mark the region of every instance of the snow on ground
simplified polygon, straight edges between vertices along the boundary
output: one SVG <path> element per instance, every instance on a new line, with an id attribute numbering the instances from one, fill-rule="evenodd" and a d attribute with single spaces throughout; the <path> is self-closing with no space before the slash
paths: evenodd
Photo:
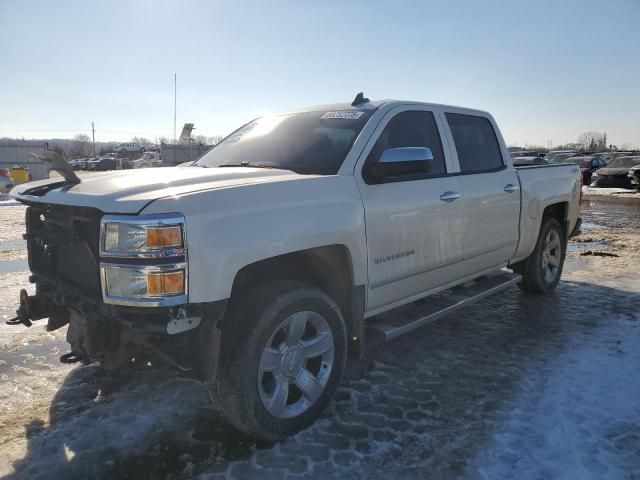
<path id="1" fill-rule="evenodd" d="M 3 446 L 1 459 L 6 474 L 8 458 L 24 458 L 14 463 L 12 468 L 20 472 L 16 478 L 97 478 L 120 458 L 145 453 L 146 439 L 162 435 L 164 431 L 178 431 L 208 400 L 200 382 L 172 377 L 168 380 L 163 372 L 142 372 L 133 379 L 113 381 L 96 370 L 95 366 L 77 368 L 65 367 L 61 368 L 67 375 L 59 385 L 52 402 L 48 422 L 32 418 L 24 427 L 27 438 Z M 23 391 L 39 391 L 48 379 L 36 374 L 22 377 L 12 383 L 16 386 L 11 395 L 30 395 Z M 34 399 L 24 398 L 24 408 L 32 409 Z"/>
<path id="2" fill-rule="evenodd" d="M 640 478 L 639 348 L 640 241 L 635 210 L 618 210 L 612 220 L 604 205 L 593 205 L 585 217 L 595 226 L 576 239 L 612 256 L 585 255 L 588 248 L 574 248 L 568 255 L 565 273 L 557 291 L 546 297 L 525 295 L 513 288 L 390 343 L 373 348 L 362 361 L 351 363 L 331 409 L 311 428 L 280 444 L 259 444 L 227 426 L 210 406 L 203 385 L 171 371 L 139 369 L 112 378 L 95 366 L 61 365 L 57 357 L 67 351 L 64 329 L 48 334 L 40 321 L 31 328 L 0 326 L 0 474 L 8 479 L 149 479 L 153 478 L 180 479 L 313 479 L 532 478 Z M 0 210 L 0 319 L 12 316 L 20 288 L 29 288 L 26 271 L 2 266 L 23 256 L 23 207 L 9 206 Z"/>
<path id="3" fill-rule="evenodd" d="M 609 188 L 597 187 L 583 186 L 582 191 L 586 198 L 592 197 L 599 198 L 625 199 L 636 200 L 640 201 L 640 193 L 632 189 L 618 188 Z"/>
<path id="4" fill-rule="evenodd" d="M 595 331 L 582 332 L 571 339 L 563 353 L 553 359 L 536 362 L 522 379 L 517 401 L 501 422 L 490 443 L 470 464 L 469 473 L 488 479 L 536 478 L 591 479 L 614 478 L 640 478 L 640 360 L 640 317 L 614 315 L 605 319 Z"/>
<path id="5" fill-rule="evenodd" d="M 0 195 L 0 207 L 5 206 L 17 206 L 21 204 L 9 196 L 6 196 Z"/>

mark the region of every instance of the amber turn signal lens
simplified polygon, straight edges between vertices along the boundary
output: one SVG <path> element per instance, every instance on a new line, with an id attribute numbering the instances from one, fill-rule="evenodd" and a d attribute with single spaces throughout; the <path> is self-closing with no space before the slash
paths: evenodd
<path id="1" fill-rule="evenodd" d="M 182 247 L 183 244 L 182 239 L 182 232 L 180 226 L 173 226 L 169 227 L 147 227 L 146 232 L 146 246 L 150 248 Z"/>
<path id="2" fill-rule="evenodd" d="M 147 277 L 147 292 L 151 295 L 166 295 L 183 294 L 185 290 L 184 287 L 185 281 L 184 277 L 185 273 L 183 269 L 178 271 L 153 273 L 149 273 Z"/>

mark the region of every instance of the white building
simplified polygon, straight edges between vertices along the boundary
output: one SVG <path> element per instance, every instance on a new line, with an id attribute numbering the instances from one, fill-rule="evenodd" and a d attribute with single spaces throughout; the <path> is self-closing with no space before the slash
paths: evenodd
<path id="1" fill-rule="evenodd" d="M 46 179 L 49 175 L 49 168 L 48 164 L 39 161 L 28 154 L 33 153 L 41 153 L 47 150 L 46 142 L 42 141 L 28 140 L 0 140 L 0 168 L 11 168 L 15 166 L 28 168 L 31 175 L 32 180 Z"/>

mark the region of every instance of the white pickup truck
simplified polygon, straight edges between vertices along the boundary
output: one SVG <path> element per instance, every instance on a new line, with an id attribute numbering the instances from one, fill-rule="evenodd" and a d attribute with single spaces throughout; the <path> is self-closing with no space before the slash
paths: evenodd
<path id="1" fill-rule="evenodd" d="M 65 180 L 54 179 L 16 186 L 11 194 L 26 205 L 26 235 L 35 296 L 22 291 L 16 324 L 48 317 L 49 331 L 67 325 L 71 352 L 61 357 L 62 362 L 98 362 L 107 369 L 125 368 L 133 358 L 158 359 L 198 375 L 207 385 L 217 406 L 233 425 L 256 437 L 275 441 L 310 425 L 330 402 L 340 382 L 348 356 L 361 357 L 367 343 L 390 339 L 516 282 L 526 292 L 544 294 L 552 291 L 560 280 L 568 237 L 579 229 L 581 177 L 577 164 L 516 168 L 491 114 L 471 109 L 407 101 L 370 101 L 359 94 L 352 103 L 315 107 L 254 120 L 236 130 L 192 166 L 112 172 Z M 429 295 L 428 301 L 408 305 Z"/>

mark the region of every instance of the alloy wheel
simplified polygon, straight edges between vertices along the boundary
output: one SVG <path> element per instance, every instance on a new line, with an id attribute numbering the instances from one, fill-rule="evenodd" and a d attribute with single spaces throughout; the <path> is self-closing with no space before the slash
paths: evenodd
<path id="1" fill-rule="evenodd" d="M 558 274 L 562 256 L 562 247 L 559 235 L 556 230 L 552 230 L 547 234 L 542 255 L 542 266 L 544 278 L 547 283 L 552 283 Z"/>
<path id="2" fill-rule="evenodd" d="M 316 402 L 324 390 L 329 379 L 333 365 L 334 355 L 334 338 L 328 323 L 320 314 L 310 311 L 301 311 L 293 314 L 284 320 L 275 330 L 267 342 L 261 355 L 258 370 L 258 389 L 263 406 L 272 415 L 279 418 L 291 418 L 303 414 Z"/>

